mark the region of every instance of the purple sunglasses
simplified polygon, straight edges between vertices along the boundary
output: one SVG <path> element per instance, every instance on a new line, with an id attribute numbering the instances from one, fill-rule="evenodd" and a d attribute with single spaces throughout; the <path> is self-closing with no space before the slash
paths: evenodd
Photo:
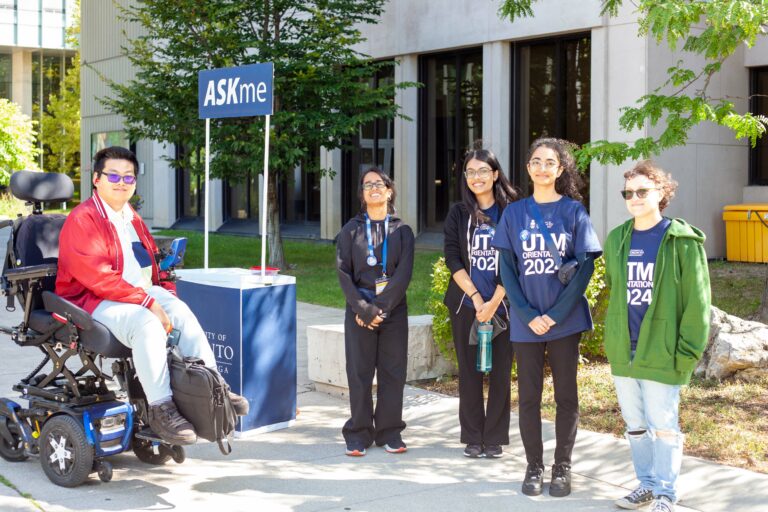
<path id="1" fill-rule="evenodd" d="M 116 173 L 106 173 L 107 180 L 111 183 L 115 184 L 120 182 L 121 180 L 127 185 L 133 185 L 136 181 L 136 175 L 120 175 Z"/>

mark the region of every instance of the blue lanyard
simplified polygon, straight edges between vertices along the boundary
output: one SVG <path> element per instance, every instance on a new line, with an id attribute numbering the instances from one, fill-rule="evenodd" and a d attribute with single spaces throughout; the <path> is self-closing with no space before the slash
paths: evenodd
<path id="1" fill-rule="evenodd" d="M 369 217 L 366 212 L 365 216 L 366 222 L 366 230 L 368 249 L 368 253 L 367 262 L 369 266 L 374 266 L 377 264 L 377 260 L 374 254 L 374 248 L 372 240 L 371 227 L 371 222 Z M 382 272 L 383 276 L 386 276 L 387 262 L 387 253 L 388 225 L 390 216 L 387 214 L 384 221 L 384 238 L 382 246 Z"/>

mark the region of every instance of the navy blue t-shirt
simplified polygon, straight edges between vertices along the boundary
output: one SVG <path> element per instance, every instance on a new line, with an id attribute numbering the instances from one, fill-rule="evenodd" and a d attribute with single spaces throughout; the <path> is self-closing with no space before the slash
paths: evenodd
<path id="1" fill-rule="evenodd" d="M 627 292 L 628 318 L 631 346 L 632 351 L 636 349 L 641 324 L 652 299 L 654 269 L 658 251 L 664 234 L 671 223 L 670 219 L 664 218 L 649 230 L 633 230 L 627 264 Z"/>
<path id="2" fill-rule="evenodd" d="M 511 203 L 505 210 L 497 229 L 493 244 L 496 248 L 514 251 L 517 262 L 517 271 L 522 291 L 529 304 L 541 314 L 545 314 L 555 303 L 564 286 L 557 277 L 557 267 L 530 209 L 533 197 Z M 602 249 L 587 212 L 582 204 L 570 198 L 564 196 L 556 202 L 538 204 L 542 219 L 546 225 L 564 262 L 575 258 L 576 254 L 587 253 L 601 254 Z M 509 314 L 510 340 L 518 342 L 549 341 L 592 329 L 592 321 L 586 297 L 582 297 L 578 304 L 564 320 L 556 324 L 544 335 L 538 336 L 516 314 Z"/>
<path id="3" fill-rule="evenodd" d="M 492 298 L 496 289 L 496 277 L 498 273 L 498 251 L 492 247 L 492 242 L 500 216 L 500 209 L 496 203 L 489 208 L 481 210 L 490 220 L 477 226 L 468 242 L 470 266 L 470 278 L 485 302 Z M 467 295 L 464 300 L 464 304 L 474 308 L 472 301 Z M 465 236 L 470 236 L 468 232 Z M 500 306 L 500 310 L 504 309 Z"/>

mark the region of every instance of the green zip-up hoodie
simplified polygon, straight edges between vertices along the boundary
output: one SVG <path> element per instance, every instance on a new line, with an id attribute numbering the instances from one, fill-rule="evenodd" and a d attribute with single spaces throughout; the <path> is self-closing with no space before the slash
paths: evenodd
<path id="1" fill-rule="evenodd" d="M 610 363 L 613 375 L 650 380 L 672 385 L 687 384 L 707 344 L 710 324 L 710 287 L 707 260 L 703 245 L 705 234 L 682 219 L 673 219 L 661 242 L 654 267 L 652 299 L 641 325 L 634 360 L 630 356 L 630 345 L 627 298 L 627 263 L 634 221 L 631 219 L 610 232 L 605 242 L 604 253 L 606 268 L 606 283 L 611 288 L 605 327 L 605 350 Z"/>

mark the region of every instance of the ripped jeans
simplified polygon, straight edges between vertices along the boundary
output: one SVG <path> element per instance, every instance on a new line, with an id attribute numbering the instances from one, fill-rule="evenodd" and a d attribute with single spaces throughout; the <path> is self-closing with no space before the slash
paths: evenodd
<path id="1" fill-rule="evenodd" d="M 623 418 L 627 427 L 626 436 L 630 444 L 635 473 L 643 489 L 652 489 L 654 497 L 666 496 L 673 502 L 677 502 L 676 489 L 676 481 L 679 475 L 682 459 L 684 437 L 679 428 L 678 415 L 681 386 L 664 384 L 654 381 L 614 376 L 615 387 Z"/>

